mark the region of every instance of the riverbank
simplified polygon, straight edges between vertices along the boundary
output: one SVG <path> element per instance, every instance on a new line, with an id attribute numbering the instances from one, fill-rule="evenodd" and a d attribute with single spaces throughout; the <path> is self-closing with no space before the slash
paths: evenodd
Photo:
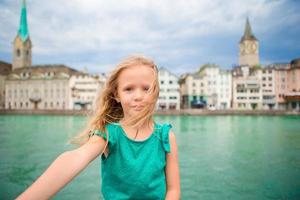
<path id="1" fill-rule="evenodd" d="M 299 115 L 300 117 L 300 111 L 292 111 L 270 110 L 213 110 L 187 109 L 183 109 L 181 110 L 174 110 L 156 111 L 155 114 L 158 115 L 266 115 L 270 116 L 277 115 Z M 6 110 L 0 109 L 0 115 L 90 115 L 92 111 L 86 110 Z"/>

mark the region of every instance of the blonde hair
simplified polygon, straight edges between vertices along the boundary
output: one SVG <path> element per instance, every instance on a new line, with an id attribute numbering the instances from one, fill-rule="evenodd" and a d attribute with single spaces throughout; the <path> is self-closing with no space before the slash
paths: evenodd
<path id="1" fill-rule="evenodd" d="M 77 136 L 70 141 L 73 143 L 81 145 L 87 142 L 89 138 L 91 132 L 95 130 L 99 130 L 102 132 L 106 132 L 105 127 L 107 124 L 117 122 L 121 120 L 124 116 L 123 110 L 120 103 L 116 99 L 117 92 L 118 86 L 118 78 L 121 72 L 125 69 L 136 66 L 145 66 L 149 67 L 153 69 L 154 75 L 154 80 L 149 90 L 149 95 L 152 95 L 151 101 L 148 106 L 145 106 L 141 112 L 136 116 L 132 117 L 124 122 L 127 126 L 138 127 L 145 123 L 148 123 L 152 120 L 154 112 L 157 99 L 159 95 L 158 71 L 157 67 L 153 61 L 149 59 L 142 56 L 130 56 L 119 64 L 117 66 L 112 72 L 106 82 L 103 89 L 99 93 L 96 99 L 92 115 L 86 128 Z"/>

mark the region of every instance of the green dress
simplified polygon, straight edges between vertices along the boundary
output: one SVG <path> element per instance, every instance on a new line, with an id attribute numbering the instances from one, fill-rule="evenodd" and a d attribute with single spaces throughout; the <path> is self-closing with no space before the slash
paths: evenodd
<path id="1" fill-rule="evenodd" d="M 123 200 L 128 199 L 133 200 L 137 199 L 146 200 L 164 199 L 166 194 L 166 178 L 165 174 L 166 158 L 166 153 L 170 153 L 169 135 L 169 131 L 172 126 L 169 124 L 165 124 L 161 125 L 154 123 L 154 128 L 152 134 L 146 139 L 142 141 L 136 141 L 129 138 L 128 137 L 119 123 L 113 123 L 106 126 L 109 136 L 109 153 L 106 158 L 103 154 L 101 157 L 102 163 L 101 169 L 102 181 L 102 193 L 105 200 Z M 106 134 L 98 130 L 94 130 L 91 135 L 97 135 L 106 139 Z"/>

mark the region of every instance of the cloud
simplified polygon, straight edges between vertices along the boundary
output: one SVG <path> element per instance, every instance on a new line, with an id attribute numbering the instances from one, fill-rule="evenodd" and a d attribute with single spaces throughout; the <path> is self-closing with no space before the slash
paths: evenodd
<path id="1" fill-rule="evenodd" d="M 193 66 L 198 66 L 206 62 L 216 62 L 226 68 L 237 61 L 238 42 L 243 33 L 246 16 L 249 16 L 254 33 L 261 42 L 265 41 L 272 42 L 272 34 L 288 26 L 291 32 L 299 34 L 299 28 L 294 27 L 299 21 L 300 17 L 295 8 L 295 2 L 286 0 L 271 1 L 253 0 L 243 1 L 233 0 L 226 3 L 220 0 L 188 0 L 172 0 L 159 1 L 141 0 L 137 1 L 127 0 L 112 0 L 108 1 L 100 0 L 87 0 L 83 1 L 77 0 L 62 1 L 56 0 L 49 1 L 27 0 L 28 21 L 30 34 L 34 46 L 33 50 L 35 63 L 50 62 L 73 63 L 77 66 L 102 66 L 100 65 L 111 66 L 127 55 L 133 53 L 142 53 L 154 58 L 159 64 L 174 68 L 177 72 L 187 70 Z M 11 53 L 11 44 L 17 32 L 20 12 L 20 1 L 2 1 L 0 11 L 0 24 L 2 32 L 0 38 L 0 52 Z M 295 38 L 289 38 L 285 43 L 291 44 Z M 279 48 L 280 40 L 278 45 L 272 48 Z"/>

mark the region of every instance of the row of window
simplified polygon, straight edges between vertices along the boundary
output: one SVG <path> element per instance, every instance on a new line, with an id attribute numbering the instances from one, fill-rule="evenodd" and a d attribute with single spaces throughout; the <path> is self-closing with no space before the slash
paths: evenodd
<path id="1" fill-rule="evenodd" d="M 21 56 L 21 50 L 20 49 L 16 49 L 16 56 L 19 57 Z M 29 56 L 29 50 L 26 50 L 25 53 L 26 56 Z"/>
<path id="2" fill-rule="evenodd" d="M 244 97 L 237 97 L 238 100 L 244 100 L 248 99 L 253 100 L 257 100 L 260 98 L 258 97 L 248 97 L 250 98 Z"/>
<path id="3" fill-rule="evenodd" d="M 246 89 L 237 89 L 237 93 L 246 93 L 249 91 Z M 259 89 L 250 89 L 250 91 L 249 89 L 250 93 L 259 93 Z"/>
<path id="4" fill-rule="evenodd" d="M 17 107 L 21 109 L 24 108 L 29 108 L 29 102 L 8 102 L 9 109 L 13 107 L 16 108 L 17 108 Z M 44 102 L 44 108 L 54 108 L 54 106 L 55 104 L 57 108 L 58 107 L 62 106 L 64 109 L 65 105 L 65 102 L 59 103 L 61 102 L 56 102 L 56 105 L 55 102 Z"/>
<path id="5" fill-rule="evenodd" d="M 267 85 L 266 84 L 262 84 L 262 87 L 266 87 Z M 268 84 L 269 87 L 272 87 L 272 84 Z"/>
<path id="6" fill-rule="evenodd" d="M 96 85 L 99 83 L 95 81 L 94 81 L 80 82 L 76 81 L 75 84 L 76 85 Z"/>
<path id="7" fill-rule="evenodd" d="M 161 80 L 160 83 L 161 85 L 165 84 L 165 81 Z M 169 80 L 169 84 L 172 84 L 175 83 L 171 80 Z"/>
<path id="8" fill-rule="evenodd" d="M 165 96 L 159 96 L 159 99 L 162 100 L 166 100 L 168 98 Z M 169 96 L 169 98 L 170 100 L 175 99 L 177 99 L 177 97 L 175 96 Z"/>
<path id="9" fill-rule="evenodd" d="M 272 72 L 272 70 L 270 69 L 268 70 L 262 70 L 262 73 L 265 74 L 268 72 L 270 75 Z"/>
<path id="10" fill-rule="evenodd" d="M 263 77 L 262 80 L 265 81 L 268 79 L 265 77 Z M 272 81 L 272 77 L 269 77 L 268 80 L 271 81 Z"/>
<path id="11" fill-rule="evenodd" d="M 166 91 L 163 87 L 162 89 L 161 87 L 160 92 L 166 92 L 164 91 L 169 92 L 179 92 L 179 89 L 174 88 L 170 89 L 166 89 Z"/>

